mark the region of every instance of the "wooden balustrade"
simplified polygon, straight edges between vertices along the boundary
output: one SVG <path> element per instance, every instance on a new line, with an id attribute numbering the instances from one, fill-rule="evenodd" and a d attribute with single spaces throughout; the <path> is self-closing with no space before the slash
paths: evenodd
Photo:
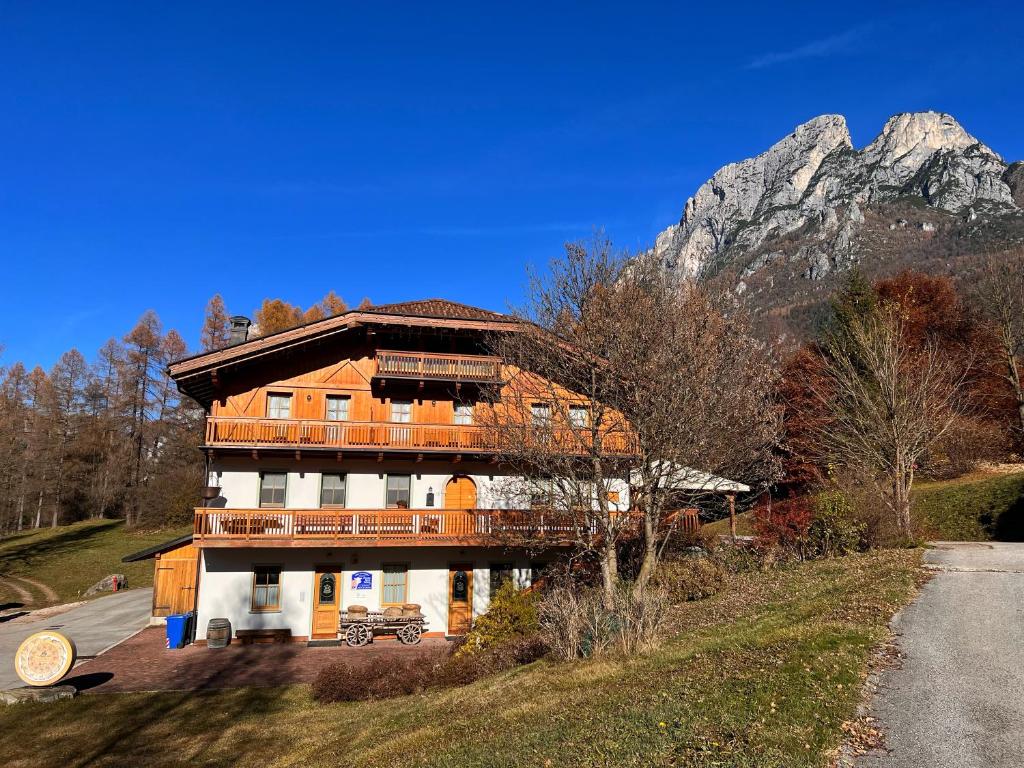
<path id="1" fill-rule="evenodd" d="M 500 358 L 487 356 L 413 352 L 378 350 L 376 354 L 377 377 L 447 380 L 455 381 L 496 382 L 500 381 L 502 365 Z"/>
<path id="2" fill-rule="evenodd" d="M 539 433 L 524 429 L 507 431 L 481 425 L 456 425 L 280 419 L 211 416 L 207 418 L 206 441 L 207 446 L 298 449 L 307 448 L 325 448 L 342 450 L 435 452 L 454 453 L 494 453 L 499 451 L 501 443 L 523 445 L 532 440 L 556 440 L 568 454 L 585 454 L 590 440 L 590 431 L 568 429 L 555 433 Z M 631 451 L 627 437 L 620 433 L 606 435 L 603 450 L 607 455 L 629 455 Z"/>
<path id="3" fill-rule="evenodd" d="M 523 544 L 541 540 L 551 544 L 568 544 L 578 540 L 581 534 L 594 534 L 578 516 L 535 510 L 466 509 L 462 510 L 334 509 L 229 509 L 199 508 L 195 510 L 194 541 L 197 546 L 360 546 Z"/>
<path id="4" fill-rule="evenodd" d="M 464 425 L 430 425 L 384 422 L 363 422 L 269 419 L 242 417 L 213 417 L 207 419 L 206 444 L 213 446 L 276 447 L 299 448 L 329 448 L 357 450 L 400 450 L 462 452 L 480 452 L 495 451 L 497 442 L 494 433 L 479 427 Z"/>

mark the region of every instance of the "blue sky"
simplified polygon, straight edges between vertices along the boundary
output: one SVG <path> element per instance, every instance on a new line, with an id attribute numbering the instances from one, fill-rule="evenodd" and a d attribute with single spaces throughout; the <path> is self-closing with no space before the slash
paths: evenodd
<path id="1" fill-rule="evenodd" d="M 365 295 L 378 303 L 439 295 L 500 310 L 521 299 L 526 263 L 545 263 L 564 243 L 602 227 L 621 247 L 640 248 L 679 217 L 686 198 L 721 165 L 758 153 L 806 119 L 829 111 L 846 115 L 857 146 L 867 143 L 896 111 L 945 110 L 1007 159 L 1024 159 L 1024 60 L 1020 40 L 1024 9 L 1020 3 L 696 4 L 519 3 L 504 5 L 417 3 L 45 3 L 0 1 L 0 256 L 7 279 L 0 319 L 1 364 L 18 359 L 47 366 L 73 345 L 90 356 L 107 337 L 123 335 L 148 307 L 195 346 L 206 300 L 219 290 L 232 312 L 250 314 L 265 295 L 307 305 L 332 288 L 354 305 Z"/>

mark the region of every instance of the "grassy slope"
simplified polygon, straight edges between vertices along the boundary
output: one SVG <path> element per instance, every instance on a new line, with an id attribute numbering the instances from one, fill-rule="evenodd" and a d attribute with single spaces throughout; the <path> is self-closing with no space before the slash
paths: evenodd
<path id="1" fill-rule="evenodd" d="M 753 525 L 753 513 L 749 511 L 736 514 L 736 532 L 738 536 L 754 534 Z M 706 524 L 704 528 L 717 534 L 726 535 L 731 534 L 729 518 L 728 517 Z"/>
<path id="2" fill-rule="evenodd" d="M 121 521 L 98 520 L 78 523 L 72 525 L 26 532 L 0 540 L 0 578 L 7 575 L 25 577 L 48 584 L 59 595 L 59 602 L 68 602 L 80 599 L 85 590 L 109 574 L 125 573 L 130 588 L 152 585 L 154 563 L 150 560 L 133 563 L 120 563 L 123 556 L 186 533 L 188 528 L 145 532 L 127 531 Z M 37 600 L 31 607 L 39 607 L 54 602 L 46 599 L 37 590 L 30 588 Z M 15 594 L 0 585 L 0 601 L 15 600 Z"/>
<path id="3" fill-rule="evenodd" d="M 912 498 L 914 517 L 928 538 L 950 540 L 1024 540 L 1024 473 L 1009 474 L 973 474 L 947 481 L 917 483 Z"/>
<path id="4" fill-rule="evenodd" d="M 195 761 L 210 765 L 437 766 L 634 766 L 824 766 L 841 738 L 840 724 L 854 715 L 871 648 L 886 635 L 889 616 L 910 599 L 921 577 L 915 550 L 873 553 L 736 578 L 726 593 L 679 609 L 680 633 L 654 653 L 629 660 L 600 660 L 561 665 L 542 662 L 462 688 L 388 701 L 320 706 L 310 702 L 308 688 L 250 689 L 195 695 L 167 694 L 88 695 L 54 705 L 20 705 L 0 712 L 0 749 L 9 766 L 64 765 L 168 765 Z"/>

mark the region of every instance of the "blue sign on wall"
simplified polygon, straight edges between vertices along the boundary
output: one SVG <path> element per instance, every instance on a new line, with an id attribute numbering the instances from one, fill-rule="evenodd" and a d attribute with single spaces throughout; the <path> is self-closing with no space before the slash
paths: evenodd
<path id="1" fill-rule="evenodd" d="M 372 573 L 365 571 L 359 571 L 353 573 L 351 577 L 351 589 L 359 591 L 372 589 Z"/>

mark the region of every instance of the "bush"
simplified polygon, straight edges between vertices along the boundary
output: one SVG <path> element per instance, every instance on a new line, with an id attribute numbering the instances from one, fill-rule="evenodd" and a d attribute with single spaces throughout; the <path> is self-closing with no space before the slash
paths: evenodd
<path id="1" fill-rule="evenodd" d="M 652 583 L 638 596 L 634 594 L 632 584 L 625 582 L 615 590 L 612 608 L 605 606 L 603 589 L 594 587 L 584 589 L 571 581 L 548 590 L 540 602 L 539 612 L 542 635 L 553 655 L 564 660 L 600 655 L 612 650 L 627 654 L 648 650 L 656 644 L 660 636 L 669 602 L 666 590 L 659 583 Z"/>
<path id="2" fill-rule="evenodd" d="M 392 698 L 421 692 L 427 688 L 433 676 L 433 668 L 422 659 L 399 659 L 387 665 L 350 665 L 343 662 L 327 666 L 319 672 L 312 686 L 312 695 L 315 700 L 322 703 Z"/>
<path id="3" fill-rule="evenodd" d="M 698 555 L 683 557 L 663 562 L 657 576 L 657 582 L 667 591 L 670 602 L 677 603 L 691 601 L 709 597 L 720 591 L 727 576 L 726 571 L 718 561 L 708 555 Z"/>
<path id="4" fill-rule="evenodd" d="M 865 549 L 867 526 L 864 522 L 856 519 L 856 513 L 848 498 L 839 491 L 822 492 L 814 499 L 814 517 L 807 531 L 804 556 L 810 558 L 821 558 L 847 555 Z"/>
<path id="5" fill-rule="evenodd" d="M 491 598 L 490 606 L 486 613 L 479 617 L 458 650 L 457 655 L 473 654 L 517 638 L 536 634 L 539 630 L 539 626 L 536 603 L 537 594 L 519 589 L 510 580 L 503 583 Z"/>
<path id="6" fill-rule="evenodd" d="M 420 693 L 428 689 L 454 687 L 470 684 L 484 677 L 536 661 L 548 654 L 548 647 L 537 633 L 530 636 L 519 636 L 475 653 L 459 655 L 453 651 L 441 661 L 436 663 L 428 658 L 398 659 L 386 665 L 336 663 L 323 668 L 318 674 L 312 686 L 313 700 L 323 703 L 385 699 Z"/>
<path id="7" fill-rule="evenodd" d="M 770 504 L 758 505 L 754 511 L 755 543 L 762 548 L 777 549 L 789 554 L 803 557 L 809 529 L 813 520 L 813 510 L 807 496 L 793 496 L 788 499 Z"/>

